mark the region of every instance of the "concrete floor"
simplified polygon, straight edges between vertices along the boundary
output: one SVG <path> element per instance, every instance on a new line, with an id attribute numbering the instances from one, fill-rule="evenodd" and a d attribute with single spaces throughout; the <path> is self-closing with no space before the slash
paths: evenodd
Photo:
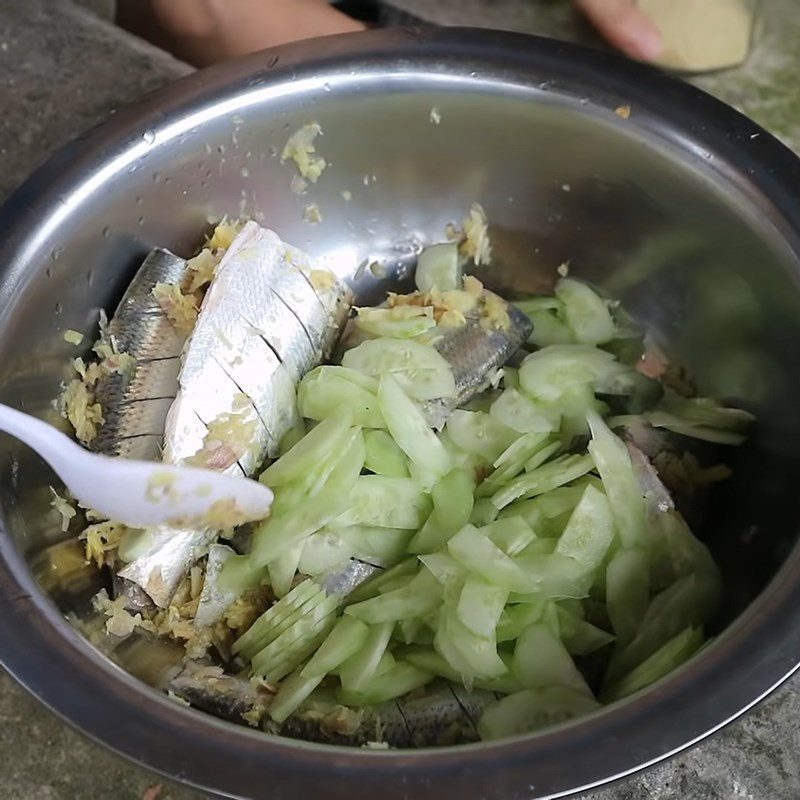
<path id="1" fill-rule="evenodd" d="M 61 143 L 113 111 L 189 71 L 189 67 L 122 33 L 65 0 L 0 0 L 0 98 L 4 110 L 0 123 L 0 201 Z M 599 800 L 796 800 L 800 795 L 800 730 L 795 722 L 800 714 L 800 694 L 795 683 L 783 689 L 746 718 L 683 756 L 593 796 Z M 0 798 L 11 800 L 168 800 L 188 800 L 202 797 L 195 791 L 174 786 L 128 763 L 72 730 L 19 688 L 5 674 L 0 676 Z M 800 104 L 796 91 L 796 67 L 800 53 L 800 23 L 793 0 L 772 0 L 758 48 L 747 67 L 733 73 L 703 78 L 697 83 L 742 108 L 800 151 Z M 444 24 L 458 23 L 529 30 L 573 37 L 586 35 L 561 3 L 557 6 L 542 0 L 436 0 L 392 0 L 399 9 Z"/>

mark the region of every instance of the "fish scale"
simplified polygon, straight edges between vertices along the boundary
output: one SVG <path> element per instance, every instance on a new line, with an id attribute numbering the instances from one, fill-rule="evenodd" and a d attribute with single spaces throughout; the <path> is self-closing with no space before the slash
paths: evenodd
<path id="1" fill-rule="evenodd" d="M 103 411 L 104 421 L 91 444 L 92 450 L 107 455 L 158 461 L 167 412 L 177 391 L 177 378 L 180 368 L 180 355 L 187 338 L 175 329 L 151 293 L 157 283 L 186 285 L 192 272 L 185 260 L 163 249 L 157 249 L 148 254 L 119 304 L 107 330 L 107 336 L 115 342 L 119 351 L 127 354 L 134 359 L 133 370 L 105 375 L 98 380 L 93 392 Z"/>

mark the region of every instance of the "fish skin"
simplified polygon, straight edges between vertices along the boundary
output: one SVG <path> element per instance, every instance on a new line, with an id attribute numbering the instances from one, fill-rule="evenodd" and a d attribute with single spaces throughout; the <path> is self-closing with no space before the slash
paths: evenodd
<path id="1" fill-rule="evenodd" d="M 204 582 L 195 616 L 195 625 L 200 628 L 207 627 L 214 624 L 222 618 L 228 608 L 236 599 L 239 593 L 238 591 L 226 591 L 219 586 L 219 576 L 227 560 L 236 554 L 232 548 L 221 544 L 212 544 L 209 549 Z"/>
<path id="2" fill-rule="evenodd" d="M 678 434 L 664 429 L 653 427 L 643 420 L 633 420 L 615 430 L 629 448 L 634 448 L 654 468 L 657 479 L 671 500 L 674 507 L 686 520 L 694 531 L 701 529 L 707 521 L 711 499 L 709 486 L 675 486 L 668 475 L 663 472 L 659 456 L 673 454 L 677 457 L 689 454 L 695 457 L 700 465 L 714 465 L 720 462 L 719 446 L 714 444 Z M 634 453 L 631 460 L 637 467 L 637 459 Z M 662 492 L 657 492 L 661 500 L 665 500 Z"/>
<path id="3" fill-rule="evenodd" d="M 358 586 L 382 572 L 384 568 L 354 557 L 341 566 L 323 576 L 318 576 L 315 580 L 328 595 L 337 595 L 345 597 L 352 593 Z"/>
<path id="4" fill-rule="evenodd" d="M 506 308 L 510 323 L 508 329 L 487 329 L 481 325 L 479 310 L 466 313 L 466 324 L 448 330 L 434 339 L 431 344 L 442 355 L 452 368 L 456 387 L 456 397 L 443 398 L 422 403 L 420 407 L 432 428 L 440 430 L 453 410 L 467 402 L 487 388 L 492 374 L 512 357 L 531 334 L 533 327 L 529 318 L 513 305 L 498 298 Z"/>
<path id="5" fill-rule="evenodd" d="M 664 485 L 657 471 L 647 456 L 632 443 L 626 443 L 633 469 L 642 492 L 644 496 L 648 513 L 652 517 L 674 510 L 674 504 L 671 494 Z"/>
<path id="6" fill-rule="evenodd" d="M 262 425 L 256 431 L 252 459 L 240 465 L 244 474 L 251 475 L 265 456 L 275 457 L 281 437 L 299 421 L 294 403 L 294 389 L 301 376 L 327 356 L 335 343 L 336 322 L 349 308 L 341 287 L 317 294 L 301 266 L 310 272 L 315 268 L 310 258 L 283 243 L 274 233 L 248 221 L 224 255 L 202 303 L 198 320 L 184 352 L 178 396 L 166 420 L 165 461 L 177 463 L 195 454 L 201 448 L 205 427 L 222 414 L 231 412 L 234 396 L 245 394 Z"/>
<path id="7" fill-rule="evenodd" d="M 244 714 L 251 712 L 257 708 L 267 708 L 271 695 L 245 678 L 227 673 L 220 667 L 205 665 L 190 661 L 184 670 L 170 681 L 166 688 L 175 695 L 201 710 L 228 721 L 240 724 L 245 724 Z"/>
<path id="8" fill-rule="evenodd" d="M 146 460 L 161 460 L 160 448 L 167 414 L 176 394 L 181 352 L 187 338 L 175 329 L 151 293 L 157 283 L 187 284 L 191 274 L 187 261 L 163 249 L 155 249 L 148 254 L 119 304 L 107 329 L 108 336 L 113 336 L 119 350 L 131 356 L 136 364 L 130 373 L 112 373 L 99 378 L 94 389 L 95 397 L 102 407 L 105 421 L 90 444 L 93 451 L 107 455 Z"/>
<path id="9" fill-rule="evenodd" d="M 467 692 L 463 687 L 441 680 L 407 696 L 372 707 L 366 707 L 355 715 L 347 714 L 349 722 L 358 721 L 355 729 L 348 724 L 338 725 L 342 718 L 336 711 L 342 707 L 332 703 L 311 711 L 306 710 L 292 716 L 281 727 L 272 723 L 266 715 L 262 724 L 264 730 L 293 738 L 331 744 L 357 746 L 376 741 L 385 742 L 391 747 L 406 748 L 456 744 L 478 741 L 476 725 L 483 710 L 498 699 L 495 693 L 483 691 Z M 244 724 L 243 715 L 257 709 L 267 710 L 271 696 L 243 677 L 224 673 L 221 668 L 209 668 L 190 663 L 183 673 L 172 679 L 167 687 L 171 692 L 199 709 L 232 722 Z"/>
<path id="10" fill-rule="evenodd" d="M 316 289 L 312 283 L 317 266 L 309 256 L 283 243 L 275 233 L 248 221 L 224 254 L 201 306 L 196 327 L 183 348 L 176 397 L 166 416 L 163 461 L 178 464 L 196 454 L 202 447 L 209 426 L 223 414 L 238 413 L 255 422 L 246 455 L 221 470 L 230 474 L 252 475 L 267 457 L 276 456 L 281 437 L 299 421 L 295 401 L 296 380 L 331 353 L 348 313 L 352 296 L 346 286 L 330 277 Z M 123 569 L 119 576 L 143 588 L 159 607 L 165 608 L 189 568 L 203 555 L 217 536 L 217 530 L 155 528 L 153 546 Z"/>

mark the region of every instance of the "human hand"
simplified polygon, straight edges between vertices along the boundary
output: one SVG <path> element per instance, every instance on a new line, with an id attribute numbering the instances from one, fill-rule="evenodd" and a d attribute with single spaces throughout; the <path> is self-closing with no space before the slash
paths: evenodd
<path id="1" fill-rule="evenodd" d="M 325 0 L 117 0 L 117 21 L 121 26 L 194 65 L 201 67 L 274 46 L 319 36 L 363 30 L 363 24 L 337 11 Z"/>
<path id="2" fill-rule="evenodd" d="M 641 60 L 651 61 L 657 58 L 661 53 L 663 45 L 661 35 L 655 23 L 635 5 L 634 0 L 575 0 L 575 4 L 588 18 L 607 41 L 628 55 Z"/>

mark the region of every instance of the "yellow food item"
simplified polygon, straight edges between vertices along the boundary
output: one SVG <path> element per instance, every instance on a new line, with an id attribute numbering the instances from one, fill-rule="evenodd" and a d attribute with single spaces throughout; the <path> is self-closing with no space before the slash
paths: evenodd
<path id="1" fill-rule="evenodd" d="M 220 415 L 209 424 L 201 449 L 185 462 L 190 465 L 215 470 L 223 470 L 231 466 L 244 456 L 251 449 L 257 427 L 259 423 L 252 406 L 245 395 L 239 395 L 235 398 L 232 411 Z M 226 526 L 234 523 L 229 521 Z"/>
<path id="2" fill-rule="evenodd" d="M 124 638 L 130 635 L 137 626 L 148 627 L 140 614 L 132 615 L 124 608 L 126 599 L 123 595 L 111 601 L 104 589 L 94 597 L 93 603 L 96 609 L 107 616 L 105 627 L 107 633 Z"/>
<path id="3" fill-rule="evenodd" d="M 462 224 L 464 236 L 465 237 L 459 248 L 462 255 L 473 260 L 477 266 L 490 264 L 492 254 L 486 215 L 481 205 L 476 203 L 472 205 L 468 216 Z"/>
<path id="4" fill-rule="evenodd" d="M 199 312 L 195 298 L 191 295 L 183 294 L 179 286 L 174 284 L 157 283 L 151 292 L 169 320 L 178 331 L 188 334 L 193 330 Z"/>
<path id="5" fill-rule="evenodd" d="M 224 218 L 215 228 L 207 246 L 210 250 L 214 251 L 218 249 L 227 250 L 244 225 L 244 221 L 229 222 Z"/>
<path id="6" fill-rule="evenodd" d="M 69 343 L 77 346 L 81 345 L 84 339 L 83 334 L 75 330 L 69 329 L 63 335 L 64 340 Z"/>
<path id="7" fill-rule="evenodd" d="M 335 284 L 335 276 L 329 270 L 323 269 L 312 269 L 310 272 L 309 279 L 313 288 L 319 292 L 327 291 L 333 288 Z"/>
<path id="8" fill-rule="evenodd" d="M 481 297 L 484 289 L 482 282 L 473 276 L 466 275 L 463 279 L 463 287 L 465 292 L 473 296 L 476 300 Z"/>
<path id="9" fill-rule="evenodd" d="M 488 330 L 506 330 L 510 328 L 511 322 L 509 317 L 507 304 L 498 296 L 490 292 L 486 292 L 483 296 L 480 320 L 481 326 Z"/>
<path id="10" fill-rule="evenodd" d="M 317 204 L 310 204 L 304 208 L 303 215 L 303 220 L 311 224 L 317 224 L 322 221 L 322 214 Z"/>
<path id="11" fill-rule="evenodd" d="M 67 384 L 61 398 L 61 404 L 62 414 L 72 425 L 79 441 L 88 445 L 96 436 L 98 427 L 104 423 L 101 406 L 95 402 L 93 394 L 82 380 L 74 379 Z"/>
<path id="12" fill-rule="evenodd" d="M 188 293 L 192 294 L 198 290 L 207 286 L 213 278 L 220 259 L 210 248 L 204 248 L 199 254 L 187 261 L 187 265 L 193 273 L 191 282 L 188 288 Z"/>
<path id="13" fill-rule="evenodd" d="M 753 15 L 744 0 L 637 0 L 637 4 L 656 24 L 662 35 L 663 49 L 656 62 L 669 68 L 698 72 L 733 67 L 743 62 L 749 52 Z"/>
<path id="14" fill-rule="evenodd" d="M 464 315 L 461 311 L 454 309 L 449 309 L 441 314 L 437 324 L 441 327 L 446 328 L 457 328 L 466 324 L 466 319 Z"/>
<path id="15" fill-rule="evenodd" d="M 274 598 L 269 587 L 257 587 L 259 588 L 246 590 L 228 607 L 224 617 L 225 624 L 236 633 L 237 637 L 246 632 L 268 607 Z"/>
<path id="16" fill-rule="evenodd" d="M 66 499 L 62 497 L 50 486 L 51 495 L 52 494 L 51 505 L 61 516 L 61 531 L 67 532 L 71 519 L 75 517 L 77 511 Z"/>
<path id="17" fill-rule="evenodd" d="M 316 149 L 314 141 L 318 135 L 322 134 L 322 128 L 318 123 L 312 122 L 302 127 L 290 136 L 285 145 L 281 155 L 281 163 L 289 159 L 294 161 L 301 176 L 313 183 L 317 181 L 327 165 L 325 159 L 316 154 Z"/>
<path id="18" fill-rule="evenodd" d="M 79 538 L 85 541 L 85 551 L 87 563 L 93 561 L 101 568 L 109 560 L 118 547 L 122 536 L 127 527 L 120 523 L 111 521 L 106 521 L 87 526 L 81 534 Z"/>

